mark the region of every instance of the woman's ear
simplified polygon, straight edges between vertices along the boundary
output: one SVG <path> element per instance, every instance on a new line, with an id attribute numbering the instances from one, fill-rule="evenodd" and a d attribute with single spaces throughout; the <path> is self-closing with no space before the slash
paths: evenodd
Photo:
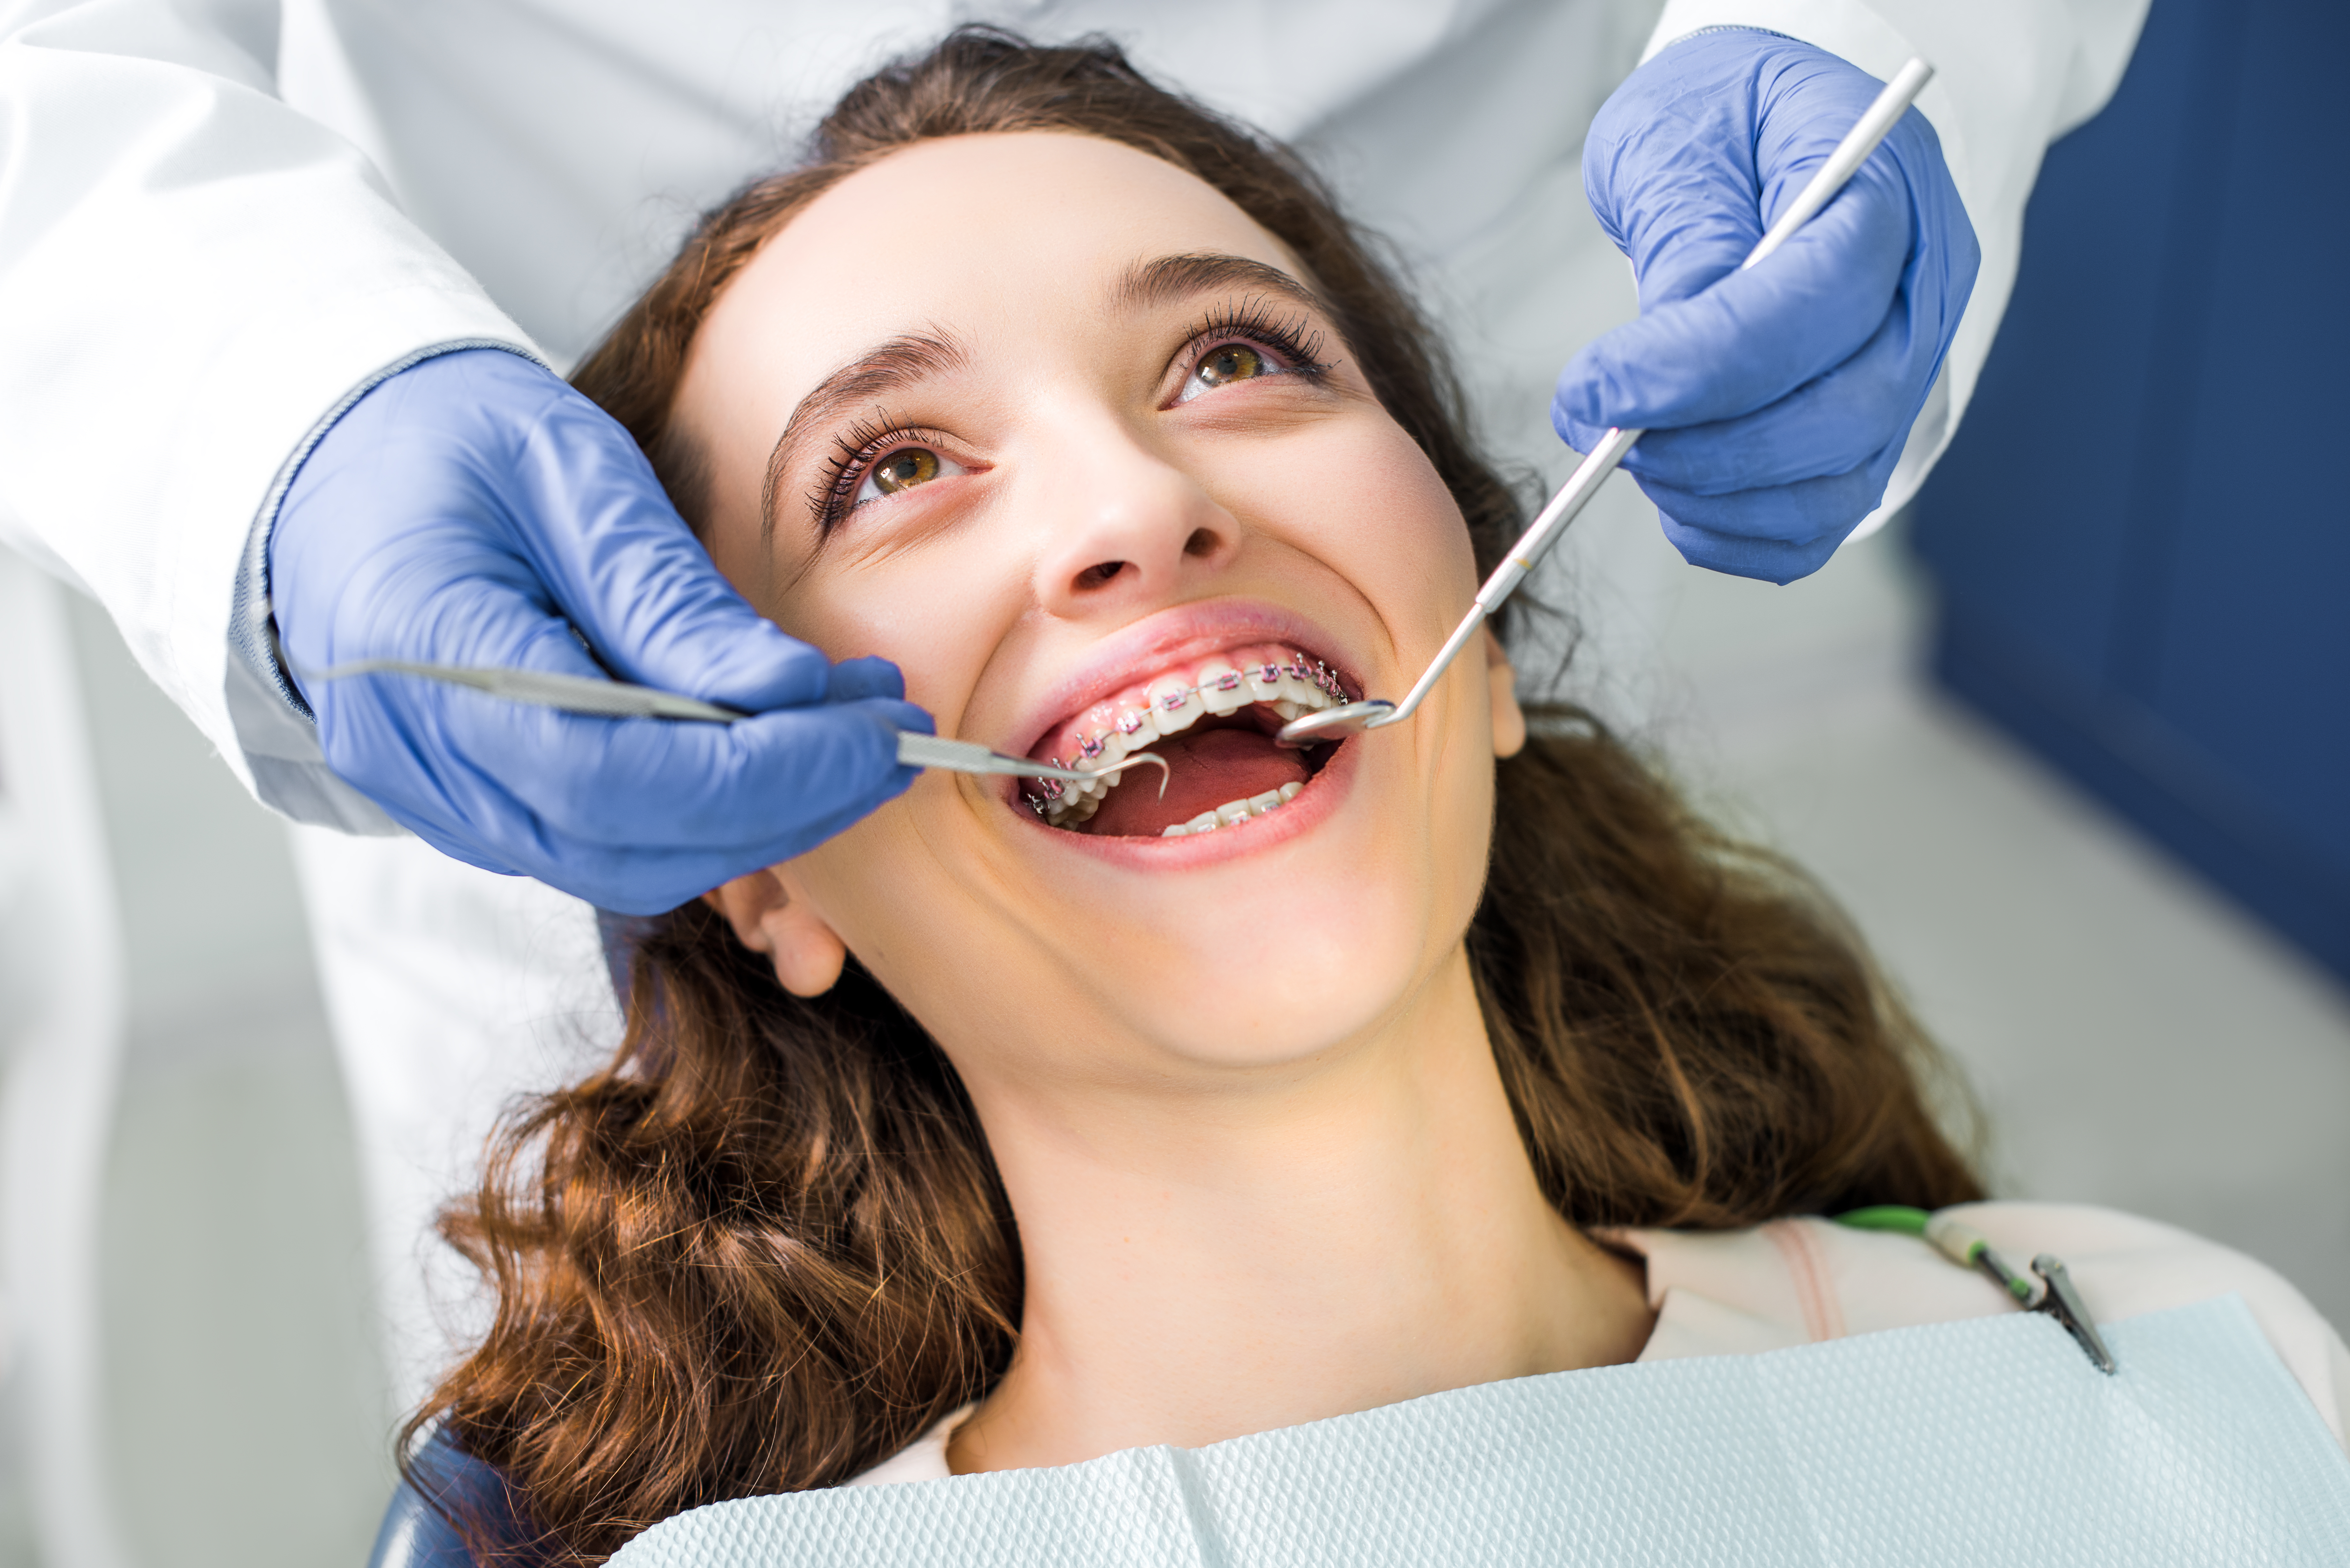
<path id="1" fill-rule="evenodd" d="M 846 956 L 845 943 L 803 898 L 794 898 L 778 867 L 740 877 L 702 896 L 705 902 L 726 918 L 744 947 L 769 956 L 779 981 L 791 994 L 810 998 L 827 992 L 840 977 Z"/>
<path id="2" fill-rule="evenodd" d="M 1497 759 L 1509 759 L 1523 749 L 1527 737 L 1526 719 L 1515 695 L 1515 671 L 1500 642 L 1488 627 L 1483 632 L 1490 690 L 1494 753 Z"/>

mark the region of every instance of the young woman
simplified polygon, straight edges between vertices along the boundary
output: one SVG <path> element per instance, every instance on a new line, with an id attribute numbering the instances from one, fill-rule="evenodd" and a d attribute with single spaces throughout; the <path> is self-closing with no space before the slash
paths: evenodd
<path id="1" fill-rule="evenodd" d="M 810 161 L 722 207 L 576 378 L 633 432 L 723 570 L 765 615 L 837 657 L 886 656 L 947 733 L 1095 767 L 1147 748 L 1170 764 L 1064 793 L 936 774 L 832 842 L 637 929 L 629 958 L 629 1033 L 608 1069 L 527 1109 L 499 1142 L 483 1193 L 448 1225 L 498 1293 L 495 1325 L 417 1419 L 503 1474 L 546 1552 L 592 1561 L 681 1509 L 757 1493 L 1067 1463 L 1143 1444 L 1198 1445 L 1504 1378 L 1664 1356 L 1730 1353 L 2012 1309 L 1992 1286 L 1915 1243 L 1802 1219 L 1875 1203 L 1944 1209 L 1984 1195 L 1940 1121 L 1934 1053 L 1832 909 L 1789 867 L 1717 836 L 1626 747 L 1573 709 L 1523 702 L 1502 639 L 1461 661 L 1412 723 L 1303 754 L 1269 739 L 1290 712 L 1410 683 L 1521 521 L 1518 501 L 1472 450 L 1432 334 L 1311 176 L 1279 149 L 1142 81 L 1107 47 L 1050 49 L 971 32 L 853 90 L 822 126 Z M 1971 1216 L 2002 1247 L 2062 1251 L 2100 1317 L 2240 1290 L 2338 1436 L 2342 1345 L 2281 1280 L 2165 1228 L 2086 1211 L 1991 1204 Z"/>

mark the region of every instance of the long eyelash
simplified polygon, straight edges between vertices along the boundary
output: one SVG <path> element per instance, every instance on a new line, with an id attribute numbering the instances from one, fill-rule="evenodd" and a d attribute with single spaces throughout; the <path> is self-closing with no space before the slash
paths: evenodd
<path id="1" fill-rule="evenodd" d="M 827 461 L 819 483 L 806 498 L 822 531 L 828 532 L 844 517 L 872 462 L 895 444 L 937 440 L 935 432 L 890 422 L 886 410 L 877 410 L 874 420 L 858 420 L 833 438 L 834 452 Z"/>
<path id="2" fill-rule="evenodd" d="M 1320 359 L 1325 335 L 1302 313 L 1284 317 L 1275 316 L 1265 299 L 1252 295 L 1235 304 L 1221 305 L 1197 324 L 1186 342 L 1194 348 L 1211 338 L 1243 338 L 1275 351 L 1291 363 L 1279 368 L 1281 373 L 1296 374 L 1314 385 L 1322 382 L 1336 365 Z"/>

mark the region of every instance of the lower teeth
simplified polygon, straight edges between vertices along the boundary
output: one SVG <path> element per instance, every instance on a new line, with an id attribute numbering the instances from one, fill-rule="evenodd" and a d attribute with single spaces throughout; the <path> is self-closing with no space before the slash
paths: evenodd
<path id="1" fill-rule="evenodd" d="M 1162 837 L 1176 837 L 1209 832 L 1222 826 L 1232 826 L 1268 814 L 1295 798 L 1302 789 L 1302 784 L 1293 782 L 1255 796 L 1231 802 L 1186 823 L 1170 826 L 1162 831 Z"/>

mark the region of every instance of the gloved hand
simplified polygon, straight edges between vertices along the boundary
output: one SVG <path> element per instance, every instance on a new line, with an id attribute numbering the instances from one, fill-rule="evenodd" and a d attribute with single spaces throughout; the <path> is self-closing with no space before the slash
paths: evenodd
<path id="1" fill-rule="evenodd" d="M 1559 377 L 1553 423 L 1568 444 L 1588 452 L 1610 426 L 1648 429 L 1623 464 L 1659 507 L 1665 534 L 1692 565 L 1784 584 L 1817 569 L 1881 498 L 1956 329 L 1977 274 L 1981 251 L 1930 126 L 1913 108 L 1843 191 L 1768 259 L 1742 274 L 1742 259 L 1879 93 L 1883 85 L 1826 51 L 1762 31 L 1730 28 L 1672 44 L 1627 78 L 1596 116 L 1583 155 L 1586 194 L 1605 230 L 1634 263 L 1642 315 L 1585 347 Z"/>
<path id="2" fill-rule="evenodd" d="M 434 357 L 387 379 L 336 421 L 296 473 L 268 542 L 272 605 L 293 676 L 316 714 L 328 763 L 421 837 L 452 857 L 494 871 L 526 874 L 621 913 L 658 913 L 742 873 L 790 857 L 844 828 L 908 786 L 916 772 L 895 762 L 896 727 L 931 729 L 888 662 L 859 659 L 837 665 L 763 619 L 717 573 L 622 426 L 546 369 L 512 353 L 484 348 Z M 370 657 L 602 675 L 574 628 L 618 677 L 756 714 L 733 725 L 577 716 L 400 674 L 306 680 L 303 673 Z"/>

